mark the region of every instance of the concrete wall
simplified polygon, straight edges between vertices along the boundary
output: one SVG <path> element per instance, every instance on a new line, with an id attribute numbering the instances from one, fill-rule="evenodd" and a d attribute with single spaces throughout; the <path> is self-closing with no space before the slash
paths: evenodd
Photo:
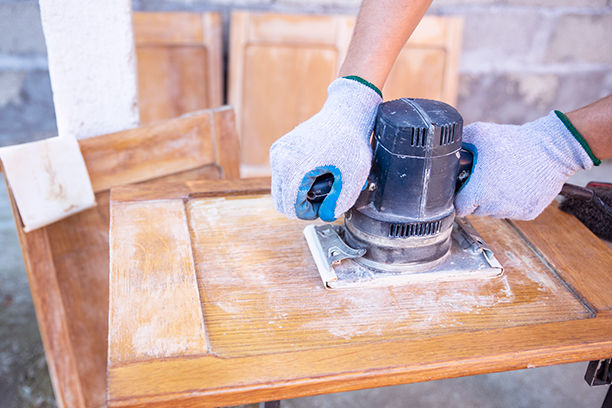
<path id="1" fill-rule="evenodd" d="M 40 14 L 37 2 L 29 1 L 8 1 L 0 0 L 0 146 L 8 144 L 43 138 L 56 135 L 56 127 L 46 59 L 46 51 L 40 19 Z"/>
<path id="2" fill-rule="evenodd" d="M 612 0 L 434 0 L 430 14 L 465 16 L 464 42 L 462 55 L 459 108 L 467 122 L 482 120 L 511 123 L 521 123 L 545 114 L 552 109 L 571 110 L 612 92 Z M 52 136 L 56 131 L 46 60 L 46 54 L 37 1 L 0 0 L 0 145 Z M 134 9 L 150 11 L 167 10 L 220 10 L 227 22 L 231 8 L 241 8 L 302 13 L 356 13 L 361 0 L 134 0 Z"/>

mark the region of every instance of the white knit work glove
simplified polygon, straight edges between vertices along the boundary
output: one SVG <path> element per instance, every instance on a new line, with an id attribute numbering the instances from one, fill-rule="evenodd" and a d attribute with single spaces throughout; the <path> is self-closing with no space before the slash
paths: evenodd
<path id="1" fill-rule="evenodd" d="M 523 125 L 502 125 L 478 122 L 465 127 L 463 133 L 463 147 L 474 152 L 473 172 L 454 200 L 458 216 L 465 216 L 471 214 L 523 220 L 535 219 L 559 193 L 564 183 L 580 169 L 587 169 L 600 162 L 590 150 L 586 142 L 561 112 L 553 111 L 549 115 Z"/>
<path id="2" fill-rule="evenodd" d="M 378 105 L 382 100 L 379 89 L 359 77 L 338 78 L 328 86 L 328 97 L 321 111 L 275 142 L 270 149 L 270 160 L 272 171 L 272 196 L 277 210 L 291 218 L 312 219 L 319 217 L 325 221 L 332 221 L 348 210 L 355 202 L 366 181 L 371 166 L 372 152 L 369 142 Z M 329 172 L 335 177 L 331 190 L 325 199 L 319 204 L 310 203 L 306 196 L 316 178 Z"/>

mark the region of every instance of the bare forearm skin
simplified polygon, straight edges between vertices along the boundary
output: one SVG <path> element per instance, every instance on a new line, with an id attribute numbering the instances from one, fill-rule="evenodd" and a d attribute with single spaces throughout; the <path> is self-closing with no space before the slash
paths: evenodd
<path id="1" fill-rule="evenodd" d="M 401 49 L 424 15 L 433 0 L 364 0 L 361 6 L 347 54 L 338 76 L 357 75 L 382 89 L 392 67 Z"/>
<path id="2" fill-rule="evenodd" d="M 594 155 L 601 160 L 612 158 L 612 94 L 606 97 L 586 106 L 566 114 L 567 117 L 578 131 L 582 137 L 586 140 Z"/>

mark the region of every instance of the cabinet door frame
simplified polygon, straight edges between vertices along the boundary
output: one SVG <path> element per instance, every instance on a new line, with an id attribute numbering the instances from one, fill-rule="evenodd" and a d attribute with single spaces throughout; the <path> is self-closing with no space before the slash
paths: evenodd
<path id="1" fill-rule="evenodd" d="M 257 79 L 249 77 L 247 63 L 247 48 L 254 45 L 303 48 L 310 50 L 314 47 L 328 47 L 336 50 L 335 73 L 339 70 L 340 65 L 345 57 L 355 24 L 355 16 L 339 15 L 305 15 L 236 11 L 231 14 L 229 59 L 228 102 L 236 108 L 239 137 L 243 146 L 241 173 L 243 177 L 264 176 L 270 175 L 269 166 L 260 164 L 267 161 L 261 157 L 261 151 L 254 152 L 247 149 L 245 126 L 254 127 L 255 125 L 246 123 L 246 106 L 245 95 L 246 84 Z M 458 88 L 458 68 L 461 45 L 463 20 L 459 17 L 426 16 L 419 25 L 400 53 L 400 57 L 415 50 L 432 51 L 444 56 L 437 65 L 443 64 L 437 69 L 443 73 L 439 79 L 441 94 L 417 96 L 439 99 L 452 105 L 456 104 Z M 383 89 L 383 94 L 387 92 L 395 97 L 403 96 L 411 97 L 410 91 L 389 92 L 389 87 Z M 395 64 L 392 73 L 403 68 L 397 64 L 410 64 L 410 59 L 399 59 Z M 269 143 L 261 138 L 256 137 L 257 142 Z M 265 104 L 265 95 L 258 99 Z M 269 133 L 262 130 L 258 134 Z"/>
<path id="2" fill-rule="evenodd" d="M 201 79 L 205 84 L 205 95 L 191 95 L 205 100 L 204 106 L 190 106 L 185 109 L 176 106 L 178 101 L 173 100 L 172 95 L 163 95 L 166 89 L 158 88 L 159 83 L 142 84 L 144 73 L 148 68 L 142 58 L 138 61 L 139 88 L 146 84 L 147 92 L 160 92 L 158 97 L 166 105 L 174 108 L 176 112 L 170 112 L 170 117 L 156 117 L 154 113 L 145 111 L 142 89 L 139 89 L 139 99 L 141 120 L 144 124 L 167 119 L 195 110 L 218 107 L 223 104 L 223 57 L 222 16 L 216 12 L 195 13 L 191 12 L 135 12 L 133 15 L 134 33 L 137 57 L 148 50 L 162 50 L 168 53 L 193 50 L 202 50 L 205 54 L 205 66 L 203 67 L 206 77 Z M 188 88 L 189 93 L 197 91 Z M 176 74 L 181 77 L 181 72 Z"/>

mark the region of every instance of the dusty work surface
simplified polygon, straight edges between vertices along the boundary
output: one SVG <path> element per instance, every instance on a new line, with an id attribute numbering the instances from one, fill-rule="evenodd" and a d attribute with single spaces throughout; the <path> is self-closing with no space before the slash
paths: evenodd
<path id="1" fill-rule="evenodd" d="M 536 256 L 506 221 L 490 219 L 471 219 L 494 249 L 506 272 L 501 278 L 447 282 L 428 282 L 378 288 L 325 290 L 302 233 L 305 222 L 290 220 L 276 212 L 269 196 L 261 197 L 213 198 L 191 200 L 187 206 L 190 233 L 210 352 L 225 357 L 300 350 L 337 345 L 367 343 L 397 339 L 412 339 L 453 333 L 590 317 L 590 312 Z M 143 211 L 136 206 L 130 209 L 136 212 Z"/>
<path id="2" fill-rule="evenodd" d="M 610 304 L 595 292 L 612 288 L 612 282 L 604 274 L 612 258 L 607 246 L 589 248 L 596 258 L 582 264 L 571 261 L 581 252 L 580 246 L 598 242 L 584 227 L 571 237 L 558 236 L 554 228 L 482 218 L 471 220 L 505 268 L 504 276 L 480 281 L 410 283 L 404 286 L 330 291 L 324 288 L 302 234 L 305 222 L 286 219 L 274 211 L 270 197 L 261 194 L 262 182 L 246 181 L 212 186 L 194 183 L 161 186 L 157 189 L 122 188 L 114 191 L 111 206 L 111 258 L 109 360 L 109 401 L 112 406 L 193 401 L 213 406 L 321 393 L 582 360 L 612 355 L 612 341 L 605 333 L 612 331 Z M 567 230 L 573 219 L 551 207 L 544 216 L 544 224 Z M 542 235 L 550 237 L 551 249 L 541 240 Z"/>

